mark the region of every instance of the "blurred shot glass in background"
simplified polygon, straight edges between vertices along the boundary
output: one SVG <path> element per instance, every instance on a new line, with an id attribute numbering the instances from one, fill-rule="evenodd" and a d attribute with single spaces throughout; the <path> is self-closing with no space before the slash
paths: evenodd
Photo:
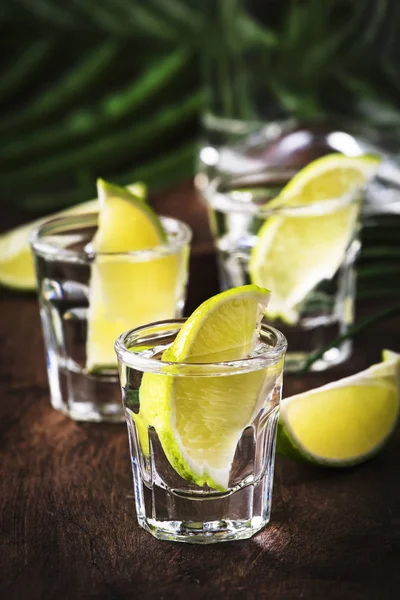
<path id="1" fill-rule="evenodd" d="M 122 421 L 124 416 L 119 393 L 117 363 L 114 350 L 115 338 L 132 323 L 139 325 L 148 321 L 180 316 L 184 305 L 188 272 L 188 261 L 191 232 L 185 224 L 172 218 L 160 218 L 166 234 L 166 241 L 151 249 L 122 253 L 96 253 L 92 247 L 98 224 L 98 213 L 91 213 L 53 219 L 41 224 L 32 234 L 31 245 L 34 256 L 40 309 L 45 343 L 47 367 L 52 406 L 77 421 Z"/>
<path id="2" fill-rule="evenodd" d="M 289 202 L 279 202 L 278 194 L 293 174 L 283 170 L 272 170 L 256 176 L 212 181 L 204 193 L 208 206 L 210 223 L 217 250 L 221 287 L 225 289 L 252 283 L 268 288 L 272 293 L 266 312 L 267 321 L 280 329 L 288 339 L 289 346 L 285 366 L 287 370 L 296 371 L 302 368 L 310 356 L 349 328 L 354 319 L 355 283 L 354 263 L 360 247 L 359 235 L 359 219 L 362 196 L 361 189 L 338 197 L 326 198 L 309 203 L 298 197 Z M 328 350 L 312 367 L 317 371 L 347 360 L 351 350 L 351 342 L 347 340 Z"/>

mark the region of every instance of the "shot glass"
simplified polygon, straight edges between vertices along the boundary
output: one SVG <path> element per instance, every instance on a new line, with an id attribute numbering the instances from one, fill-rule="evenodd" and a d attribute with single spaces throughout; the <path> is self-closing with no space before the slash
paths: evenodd
<path id="1" fill-rule="evenodd" d="M 276 434 L 282 387 L 282 375 L 286 343 L 284 336 L 272 327 L 262 326 L 253 351 L 248 358 L 224 363 L 171 363 L 162 359 L 163 351 L 171 345 L 185 320 L 165 320 L 128 331 L 118 338 L 115 347 L 118 358 L 121 385 L 129 438 L 137 518 L 140 525 L 158 539 L 203 544 L 250 538 L 270 521 Z M 211 482 L 197 477 L 202 468 L 204 473 L 213 473 Z M 201 421 L 209 433 L 205 435 L 195 429 Z M 217 414 L 210 412 L 217 403 Z"/>
<path id="2" fill-rule="evenodd" d="M 97 229 L 98 213 L 90 213 L 56 218 L 43 223 L 32 233 L 31 242 L 35 265 L 41 318 L 43 327 L 51 402 L 53 407 L 77 421 L 116 422 L 125 420 L 121 403 L 118 382 L 118 371 L 114 348 L 115 338 L 134 322 L 138 325 L 155 319 L 172 318 L 181 314 L 185 300 L 191 232 L 185 224 L 172 218 L 161 218 L 167 237 L 167 241 L 158 247 L 127 253 L 95 253 L 92 242 Z"/>
<path id="3" fill-rule="evenodd" d="M 295 173 L 284 169 L 274 169 L 237 178 L 217 178 L 202 192 L 208 207 L 209 220 L 217 251 L 221 289 L 226 289 L 251 283 L 262 285 L 272 291 L 271 301 L 267 310 L 267 321 L 283 332 L 287 339 L 289 351 L 286 356 L 285 370 L 295 372 L 301 369 L 313 355 L 329 345 L 338 336 L 344 334 L 354 321 L 355 288 L 355 275 L 354 264 L 360 249 L 359 230 L 360 213 L 364 192 L 360 188 L 350 194 L 296 206 L 269 205 Z M 260 281 L 254 277 L 251 261 L 260 242 L 260 231 L 270 223 L 275 253 L 272 267 L 276 275 Z M 280 295 L 279 287 L 288 280 L 295 269 L 301 269 L 304 276 L 300 286 L 289 291 L 297 300 L 290 308 L 290 315 L 287 308 L 268 315 L 268 310 Z M 312 370 L 319 371 L 343 362 L 351 355 L 351 341 L 346 341 L 334 345 L 312 364 Z M 298 242 L 295 248 L 288 238 L 297 235 Z M 289 226 L 280 229 L 283 221 Z M 340 240 L 336 234 L 339 227 Z M 318 269 L 313 263 L 318 260 Z"/>

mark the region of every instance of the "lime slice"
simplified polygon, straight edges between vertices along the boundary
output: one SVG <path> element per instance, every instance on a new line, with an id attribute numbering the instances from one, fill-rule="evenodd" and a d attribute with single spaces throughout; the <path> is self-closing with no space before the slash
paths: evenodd
<path id="1" fill-rule="evenodd" d="M 76 214 L 85 213 L 97 210 L 98 207 L 97 198 L 77 205 L 68 209 L 53 214 L 18 227 L 0 235 L 0 284 L 12 288 L 29 291 L 35 289 L 36 284 L 34 267 L 29 242 L 29 238 L 32 230 L 49 218 L 53 218 L 70 214 Z M 146 192 L 143 184 L 139 183 L 127 187 L 137 194 L 144 198 Z"/>
<path id="2" fill-rule="evenodd" d="M 360 463 L 377 453 L 393 432 L 399 416 L 400 406 L 399 384 L 400 370 L 400 361 L 398 355 L 395 359 L 377 364 L 357 374 L 284 400 L 281 405 L 277 439 L 277 451 L 280 455 L 328 466 L 348 466 Z"/>
<path id="3" fill-rule="evenodd" d="M 176 316 L 176 308 L 181 292 L 181 283 L 179 276 L 183 269 L 182 262 L 188 257 L 161 253 L 159 258 L 150 258 L 144 253 L 140 261 L 137 257 L 130 260 L 125 253 L 143 250 L 152 250 L 165 242 L 166 236 L 160 220 L 148 205 L 138 196 L 127 190 L 99 180 L 98 185 L 99 209 L 99 220 L 98 229 L 93 242 L 94 249 L 100 253 L 111 254 L 98 254 L 91 268 L 89 296 L 88 327 L 86 352 L 87 356 L 86 366 L 89 372 L 96 372 L 111 368 L 116 369 L 116 359 L 114 349 L 115 339 L 125 330 L 153 321 L 169 318 Z"/>
<path id="4" fill-rule="evenodd" d="M 145 453 L 149 454 L 147 427 L 145 431 L 142 424 L 152 425 L 156 431 L 168 461 L 180 476 L 201 486 L 206 485 L 219 490 L 226 490 L 229 482 L 229 475 L 237 444 L 244 429 L 250 423 L 259 409 L 260 398 L 265 399 L 267 385 L 273 388 L 275 377 L 267 378 L 265 369 L 237 375 L 177 377 L 144 373 L 140 389 L 140 414 L 131 416 L 136 420 L 142 448 Z M 210 298 L 199 307 L 185 323 L 171 346 L 162 355 L 163 360 L 174 362 L 194 362 L 229 361 L 246 357 L 252 350 L 270 294 L 268 290 L 251 285 L 232 289 Z"/>
<path id="5" fill-rule="evenodd" d="M 279 213 L 270 215 L 258 233 L 257 241 L 252 250 L 249 268 L 251 281 L 258 285 L 268 287 L 272 292 L 272 297 L 267 310 L 267 316 L 272 319 L 279 318 L 290 325 L 296 323 L 299 318 L 299 306 L 309 293 L 324 279 L 329 280 L 334 276 L 343 260 L 347 248 L 353 235 L 360 206 L 359 201 L 347 204 L 334 200 L 350 195 L 363 186 L 375 174 L 380 160 L 370 156 L 351 158 L 338 154 L 332 154 L 314 161 L 294 176 L 277 198 L 270 202 L 265 208 L 280 209 Z M 289 211 L 295 206 L 309 207 L 307 211 Z M 323 211 L 320 203 L 327 200 Z"/>

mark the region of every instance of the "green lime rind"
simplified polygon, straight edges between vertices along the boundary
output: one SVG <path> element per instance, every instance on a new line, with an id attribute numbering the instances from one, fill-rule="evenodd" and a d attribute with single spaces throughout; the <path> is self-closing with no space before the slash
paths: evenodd
<path id="1" fill-rule="evenodd" d="M 162 243 L 168 240 L 160 219 L 145 200 L 146 194 L 146 187 L 142 184 L 135 184 L 128 187 L 121 187 L 99 178 L 97 181 L 97 187 L 99 200 L 102 194 L 106 197 L 114 197 L 128 201 L 132 204 L 139 210 L 144 213 L 152 224 L 159 235 Z"/>
<path id="2" fill-rule="evenodd" d="M 279 456 L 290 459 L 302 462 L 309 462 L 310 456 L 303 454 L 303 453 L 300 447 L 296 445 L 292 439 L 288 434 L 285 426 L 279 417 L 277 429 L 276 448 L 276 454 Z"/>

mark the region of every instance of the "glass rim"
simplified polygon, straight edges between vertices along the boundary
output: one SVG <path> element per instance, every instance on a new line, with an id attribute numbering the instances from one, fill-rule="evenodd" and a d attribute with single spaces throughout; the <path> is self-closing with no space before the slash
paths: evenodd
<path id="1" fill-rule="evenodd" d="M 238 185 L 248 183 L 247 188 L 255 187 L 265 179 L 266 175 L 273 173 L 278 174 L 288 173 L 293 177 L 293 169 L 273 167 L 266 170 L 251 172 L 245 175 L 237 176 L 219 176 L 212 179 L 201 191 L 207 203 L 214 209 L 221 210 L 221 212 L 232 212 L 266 218 L 274 215 L 312 216 L 324 215 L 340 208 L 361 202 L 365 193 L 366 185 L 356 186 L 351 192 L 315 201 L 309 204 L 297 204 L 282 206 L 268 207 L 268 203 L 277 198 L 278 194 L 264 205 L 257 204 L 253 202 L 236 199 L 231 194 L 251 194 L 250 189 L 235 190 L 235 183 Z M 232 185 L 232 189 L 219 190 L 220 185 Z"/>
<path id="2" fill-rule="evenodd" d="M 122 257 L 144 261 L 155 258 L 174 254 L 191 241 L 192 237 L 192 232 L 190 227 L 182 221 L 173 217 L 161 216 L 159 218 L 166 229 L 167 241 L 161 244 L 144 249 L 126 252 L 99 252 L 93 249 L 87 250 L 73 250 L 60 247 L 43 238 L 44 234 L 49 236 L 57 234 L 57 228 L 65 227 L 92 226 L 99 213 L 94 211 L 68 215 L 46 219 L 33 228 L 29 237 L 29 242 L 34 253 L 55 260 L 62 260 L 68 262 L 91 263 L 97 257 L 111 257 L 115 258 Z M 175 233 L 179 234 L 171 240 L 170 237 Z M 176 233 L 171 229 L 176 226 Z"/>
<path id="3" fill-rule="evenodd" d="M 284 357 L 287 347 L 287 341 L 284 335 L 277 329 L 267 324 L 262 323 L 260 331 L 273 333 L 277 341 L 276 345 L 270 347 L 264 353 L 245 358 L 222 362 L 175 362 L 165 361 L 154 358 L 142 356 L 132 348 L 128 348 L 127 343 L 133 341 L 131 337 L 137 335 L 137 342 L 141 339 L 139 335 L 149 329 L 168 324 L 175 331 L 186 322 L 188 318 L 177 318 L 163 320 L 145 324 L 122 333 L 115 342 L 114 348 L 119 362 L 126 366 L 146 372 L 178 376 L 203 376 L 230 375 L 256 371 L 276 364 Z"/>

